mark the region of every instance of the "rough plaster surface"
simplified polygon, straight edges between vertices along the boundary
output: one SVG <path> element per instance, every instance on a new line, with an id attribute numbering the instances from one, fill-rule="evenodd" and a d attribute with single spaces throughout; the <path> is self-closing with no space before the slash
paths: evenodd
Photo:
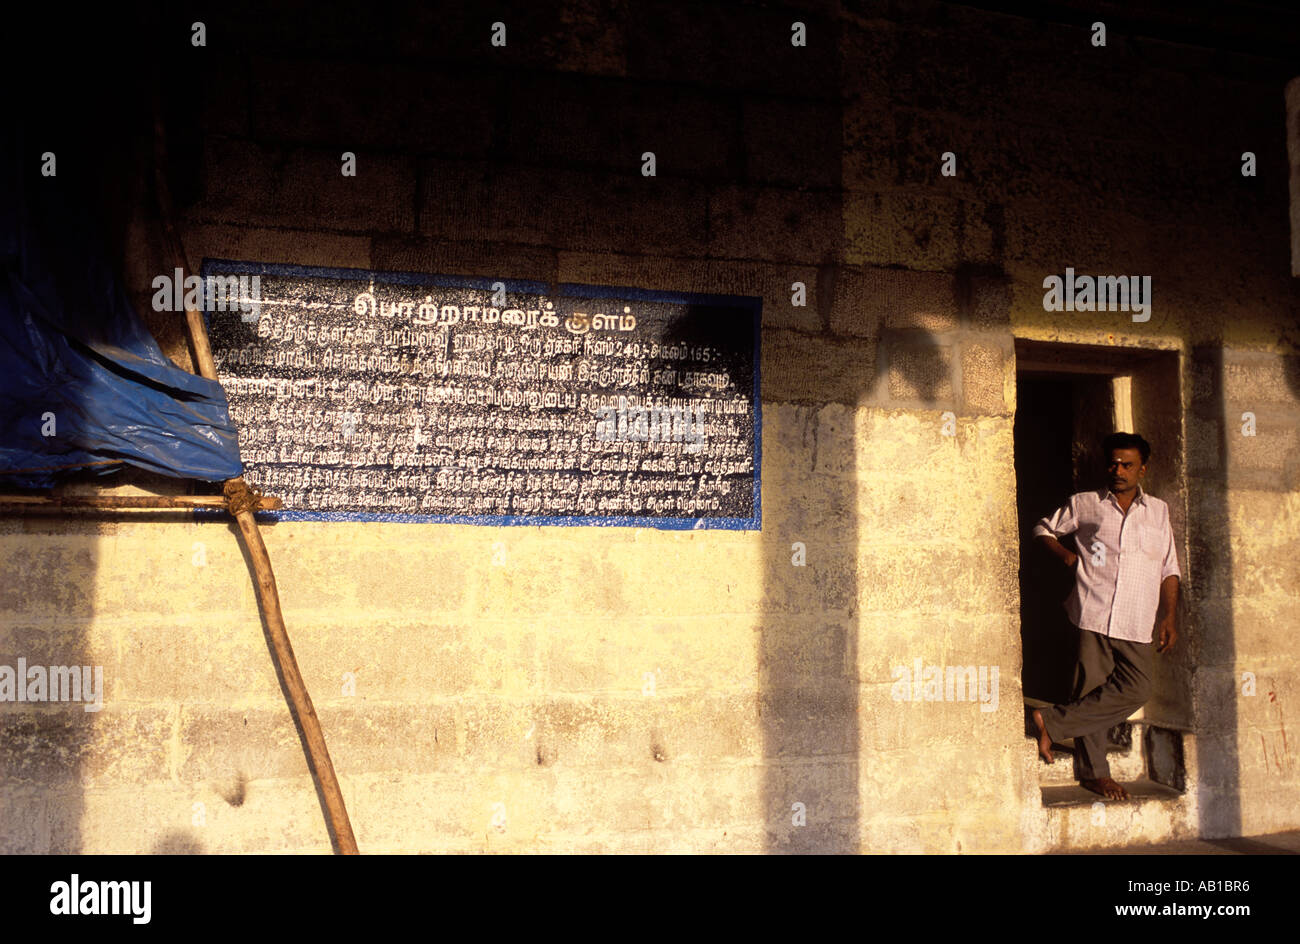
<path id="1" fill-rule="evenodd" d="M 1296 288 L 1288 273 L 1286 158 L 1273 75 L 1219 78 L 1194 48 L 1118 46 L 1100 66 L 1082 30 L 942 6 L 904 24 L 874 3 L 861 14 L 803 14 L 836 48 L 801 61 L 769 37 L 789 30 L 783 16 L 757 7 L 701 13 L 739 47 L 763 49 L 733 69 L 678 12 L 638 13 L 580 37 L 549 26 L 500 70 L 470 73 L 453 44 L 438 63 L 368 62 L 358 84 L 344 28 L 323 19 L 301 33 L 292 68 L 277 49 L 252 48 L 246 70 L 208 70 L 202 197 L 183 211 L 188 256 L 593 282 L 763 296 L 763 531 L 759 533 L 298 523 L 266 529 L 291 636 L 323 723 L 362 851 L 742 851 L 1019 852 L 1282 830 L 1299 826 L 1300 775 L 1285 726 L 1300 680 L 1295 643 L 1300 532 Z M 103 665 L 105 708 L 0 705 L 0 844 L 5 852 L 325 852 L 330 849 L 302 752 L 269 660 L 247 571 L 231 527 L 219 524 L 7 520 L 0 522 L 0 660 Z M 1173 350 L 1184 365 L 1169 409 L 1187 451 L 1184 617 L 1195 730 L 1183 740 L 1189 791 L 1179 800 L 1044 809 L 1039 790 L 1063 774 L 1041 768 L 1022 732 L 1012 420 L 1015 338 Z M 1064 270 L 1154 276 L 1154 317 L 1043 311 L 1041 279 Z M 923 665 L 999 667 L 999 705 L 895 700 L 894 670 Z M 405 23 L 386 40 L 396 60 L 429 52 L 417 39 L 458 25 Z M 1216 162 L 1253 147 L 1261 175 L 1245 183 Z M 636 172 L 648 136 L 660 154 L 657 180 Z M 358 153 L 358 178 L 338 176 L 342 149 Z M 136 258 L 138 300 L 158 265 Z M 938 176 L 942 151 L 958 153 L 958 177 Z M 1257 414 L 1258 438 L 1240 436 L 1242 411 Z M 175 358 L 186 364 L 183 343 L 154 324 Z M 408 95 L 423 80 L 443 84 L 439 95 Z M 790 305 L 793 282 L 805 283 L 808 305 Z"/>

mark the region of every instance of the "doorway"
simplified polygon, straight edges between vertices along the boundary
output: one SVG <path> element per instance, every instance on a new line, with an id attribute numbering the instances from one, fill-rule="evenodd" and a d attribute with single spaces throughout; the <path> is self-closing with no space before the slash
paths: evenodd
<path id="1" fill-rule="evenodd" d="M 1020 547 L 1020 600 L 1023 696 L 1055 703 L 1070 698 L 1079 635 L 1062 606 L 1073 586 L 1073 575 L 1032 542 L 1033 525 L 1063 505 L 1071 494 L 1104 485 L 1104 461 L 1099 442 L 1108 432 L 1139 432 L 1153 447 L 1143 489 L 1168 503 L 1181 568 L 1187 575 L 1187 492 L 1183 461 L 1181 393 L 1178 352 L 1017 340 L 1017 407 L 1013 434 Z M 1154 695 L 1134 717 L 1181 730 L 1191 730 L 1190 648 L 1185 645 L 1169 659 L 1157 661 Z M 1078 554 L 1071 538 L 1061 542 Z M 1179 633 L 1186 638 L 1180 618 Z"/>

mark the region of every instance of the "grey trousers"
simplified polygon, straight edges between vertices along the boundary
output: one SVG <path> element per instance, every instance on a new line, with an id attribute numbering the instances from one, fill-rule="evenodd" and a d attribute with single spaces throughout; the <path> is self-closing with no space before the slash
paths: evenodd
<path id="1" fill-rule="evenodd" d="M 1042 714 L 1048 734 L 1056 743 L 1074 737 L 1079 762 L 1078 772 L 1081 779 L 1101 779 L 1111 776 L 1106 754 L 1107 732 L 1114 726 L 1123 722 L 1149 699 L 1152 689 L 1151 678 L 1155 642 L 1139 643 L 1108 637 L 1098 633 L 1081 629 L 1073 695 L 1075 700 L 1043 709 Z"/>

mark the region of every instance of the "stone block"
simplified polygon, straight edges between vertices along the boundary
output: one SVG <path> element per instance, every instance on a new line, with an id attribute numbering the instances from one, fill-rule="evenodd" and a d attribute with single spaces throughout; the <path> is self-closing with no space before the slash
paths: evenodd
<path id="1" fill-rule="evenodd" d="M 0 714 L 0 778 L 8 785 L 33 784 L 45 787 L 60 785 L 88 787 L 98 784 L 131 784 L 162 779 L 168 775 L 172 721 L 168 711 L 158 708 L 88 712 L 80 705 L 41 705 L 27 703 L 22 710 L 8 710 Z"/>
<path id="2" fill-rule="evenodd" d="M 632 8 L 627 25 L 627 66 L 629 77 L 730 89 L 738 89 L 833 99 L 838 91 L 837 56 L 838 29 L 830 14 L 803 13 L 795 17 L 785 10 L 744 7 L 684 7 L 664 2 L 649 2 Z M 807 46 L 793 47 L 791 23 L 797 19 L 806 23 Z"/>
<path id="3" fill-rule="evenodd" d="M 880 88 L 871 94 L 847 96 L 843 105 L 842 158 L 841 180 L 845 191 L 874 192 L 885 191 L 898 185 L 899 177 L 894 110 L 889 107 L 888 97 L 881 91 L 889 84 L 883 81 Z"/>
<path id="4" fill-rule="evenodd" d="M 484 156 L 490 145 L 501 81 L 497 76 L 454 74 L 408 65 L 379 62 L 360 63 L 328 58 L 290 60 L 278 56 L 255 59 L 252 68 L 252 110 L 254 135 L 258 140 L 360 152 L 364 150 L 420 152 L 456 156 Z"/>
<path id="5" fill-rule="evenodd" d="M 960 305 L 970 326 L 978 330 L 1009 331 L 1012 300 L 1012 289 L 1009 279 L 1004 276 L 971 275 L 963 278 L 959 273 L 958 282 L 958 294 L 961 300 Z"/>
<path id="6" fill-rule="evenodd" d="M 872 340 L 852 341 L 805 335 L 787 331 L 764 331 L 762 350 L 763 401 L 855 404 L 872 393 L 877 383 L 876 344 Z"/>
<path id="7" fill-rule="evenodd" d="M 1236 422 L 1229 425 L 1225 441 L 1229 473 L 1246 470 L 1270 470 L 1278 478 L 1288 465 L 1294 463 L 1297 452 L 1297 429 L 1278 416 L 1266 414 L 1256 416 L 1255 435 L 1249 436 L 1243 435 L 1241 431 L 1242 423 Z"/>
<path id="8" fill-rule="evenodd" d="M 962 345 L 962 393 L 964 406 L 968 411 L 997 414 L 1009 413 L 1003 391 L 1006 377 L 1003 353 L 1000 348 L 980 343 L 967 343 Z"/>
<path id="9" fill-rule="evenodd" d="M 788 494 L 795 494 L 806 488 L 813 497 L 845 495 L 853 488 L 852 480 L 836 484 L 820 477 L 824 476 L 852 476 L 856 461 L 855 410 L 836 404 L 821 406 L 792 405 L 776 403 L 764 408 L 764 494 L 770 483 L 777 483 Z"/>
<path id="10" fill-rule="evenodd" d="M 679 87 L 666 96 L 662 85 L 558 74 L 538 74 L 530 82 L 511 85 L 509 95 L 510 120 L 504 131 L 504 143 L 515 161 L 565 168 L 587 167 L 622 172 L 641 167 L 644 152 L 654 152 L 658 177 L 724 177 L 727 173 L 733 145 L 728 132 L 736 125 L 736 107 L 728 98 Z"/>
<path id="11" fill-rule="evenodd" d="M 372 252 L 374 266 L 377 270 L 472 276 L 492 279 L 551 282 L 556 280 L 555 253 L 547 248 L 528 245 L 477 240 L 463 241 L 418 237 L 383 236 L 374 238 Z"/>
<path id="12" fill-rule="evenodd" d="M 1230 406 L 1248 410 L 1254 403 L 1277 403 L 1294 404 L 1300 400 L 1300 357 L 1272 355 L 1245 356 L 1226 354 L 1223 369 L 1223 398 Z"/>
<path id="13" fill-rule="evenodd" d="M 792 263 L 815 264 L 834 261 L 839 254 L 841 242 L 841 203 L 838 195 L 828 191 L 805 191 L 770 188 L 755 189 L 720 185 L 711 190 L 709 198 L 709 251 L 711 255 Z"/>
<path id="14" fill-rule="evenodd" d="M 966 212 L 961 202 L 951 198 L 911 193 L 871 193 L 851 190 L 844 196 L 844 260 L 853 265 L 897 266 L 923 270 L 953 270 L 962 262 L 974 261 L 966 250 L 965 223 Z"/>
<path id="15" fill-rule="evenodd" d="M 858 712 L 856 686 L 845 682 L 835 685 L 826 680 L 814 686 L 768 688 L 760 694 L 760 715 L 764 736 L 764 757 L 770 762 L 775 760 L 851 754 L 857 741 Z"/>
<path id="16" fill-rule="evenodd" d="M 192 271 L 197 273 L 205 258 L 337 268 L 372 268 L 371 237 L 339 234 L 309 230 L 298 231 L 288 237 L 283 229 L 254 228 L 236 225 L 211 225 L 181 222 L 181 233 Z M 382 267 L 376 260 L 375 266 Z"/>
<path id="17" fill-rule="evenodd" d="M 455 168 L 449 176 L 435 178 L 426 170 L 421 202 L 421 233 L 452 238 L 477 238 L 546 245 L 558 249 L 636 253 L 702 254 L 707 242 L 708 214 L 707 197 L 702 183 L 666 177 L 642 177 L 638 155 L 622 173 L 534 168 L 513 165 L 488 175 L 484 168 Z"/>
<path id="18" fill-rule="evenodd" d="M 895 335 L 887 340 L 887 347 L 889 368 L 888 385 L 890 397 L 895 400 L 947 405 L 954 400 L 954 388 L 952 377 L 951 348 L 929 340 Z"/>
<path id="19" fill-rule="evenodd" d="M 941 332 L 957 328 L 958 315 L 952 277 L 949 273 L 870 268 L 864 270 L 841 269 L 837 288 L 837 305 L 832 317 L 832 330 L 838 333 L 877 338 L 881 327 Z"/>
<path id="20" fill-rule="evenodd" d="M 841 184 L 841 143 L 843 123 L 841 109 L 832 104 L 786 100 L 746 100 L 742 106 L 742 134 L 747 179 L 762 183 L 813 189 L 836 188 Z"/>
<path id="21" fill-rule="evenodd" d="M 410 232 L 414 229 L 415 169 L 413 159 L 354 148 L 357 176 L 342 176 L 342 152 L 274 147 L 210 135 L 205 141 L 205 176 L 209 184 L 202 200 L 191 209 L 188 217 L 195 222 L 226 222 L 246 225 L 361 232 Z"/>

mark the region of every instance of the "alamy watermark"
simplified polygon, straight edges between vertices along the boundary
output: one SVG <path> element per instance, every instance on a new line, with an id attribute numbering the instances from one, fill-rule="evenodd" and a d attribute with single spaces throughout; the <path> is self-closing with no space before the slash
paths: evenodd
<path id="1" fill-rule="evenodd" d="M 173 275 L 159 275 L 150 284 L 156 290 L 151 304 L 155 311 L 241 311 L 241 321 L 255 323 L 260 319 L 261 288 L 259 275 L 211 275 L 204 277 L 193 275 L 184 278 L 183 269 L 176 268 Z"/>
<path id="2" fill-rule="evenodd" d="M 598 441 L 668 442 L 687 443 L 686 451 L 698 452 L 706 443 L 705 411 L 701 405 L 695 404 L 686 407 L 657 405 L 646 407 L 628 403 L 626 398 L 620 397 L 618 406 L 604 406 L 593 408 L 599 418 L 596 425 L 596 437 Z"/>
<path id="3" fill-rule="evenodd" d="M 0 665 L 0 702 L 32 703 L 37 702 L 84 702 L 84 711 L 97 712 L 103 708 L 103 666 L 54 666 L 28 665 L 27 659 L 19 657 L 16 666 Z"/>
<path id="4" fill-rule="evenodd" d="M 135 925 L 148 924 L 151 919 L 151 881 L 83 881 L 78 873 L 72 873 L 68 881 L 57 881 L 51 884 L 50 913 L 54 915 L 129 915 Z"/>
<path id="5" fill-rule="evenodd" d="M 1044 278 L 1043 286 L 1046 290 L 1043 301 L 1044 311 L 1065 311 L 1132 311 L 1132 322 L 1150 321 L 1151 310 L 1152 276 L 1076 276 L 1074 268 L 1066 268 L 1064 277 L 1053 275 Z"/>
<path id="6" fill-rule="evenodd" d="M 895 666 L 892 671 L 894 681 L 890 692 L 893 701 L 966 701 L 979 703 L 981 712 L 996 712 L 999 701 L 999 666 L 953 666 L 923 665 L 922 658 L 916 658 L 911 669 L 904 665 Z"/>

